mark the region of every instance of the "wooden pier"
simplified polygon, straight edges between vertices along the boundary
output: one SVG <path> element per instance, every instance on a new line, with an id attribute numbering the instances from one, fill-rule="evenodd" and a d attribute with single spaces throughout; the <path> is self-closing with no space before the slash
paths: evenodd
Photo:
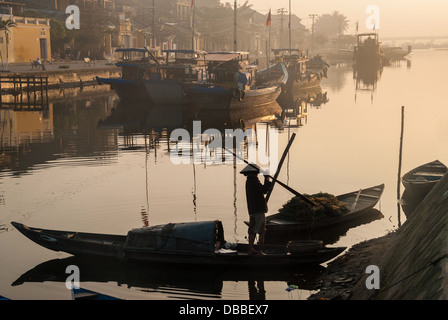
<path id="1" fill-rule="evenodd" d="M 48 109 L 48 77 L 44 76 L 35 76 L 10 75 L 6 76 L 0 76 L 0 108 L 13 108 L 17 110 L 43 110 Z"/>

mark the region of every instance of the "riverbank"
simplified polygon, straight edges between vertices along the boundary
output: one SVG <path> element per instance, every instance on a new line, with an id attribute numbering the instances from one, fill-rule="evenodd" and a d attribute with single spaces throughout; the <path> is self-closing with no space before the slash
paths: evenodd
<path id="1" fill-rule="evenodd" d="M 393 232 L 381 237 L 365 241 L 355 245 L 344 254 L 333 261 L 329 264 L 327 269 L 320 277 L 317 281 L 319 292 L 310 296 L 308 300 L 355 300 L 359 299 L 353 293 L 354 286 L 362 282 L 367 275 L 366 268 L 370 265 L 375 265 L 375 258 L 383 250 L 393 242 L 397 232 Z"/>
<path id="2" fill-rule="evenodd" d="M 21 77 L 25 79 L 23 81 L 27 82 L 26 78 L 32 79 L 30 81 L 36 77 L 40 79 L 41 77 L 48 78 L 48 89 L 57 89 L 65 87 L 76 87 L 93 85 L 97 85 L 96 76 L 105 78 L 114 77 L 121 77 L 121 68 L 118 67 L 106 61 L 98 61 L 89 65 L 82 61 L 73 61 L 67 62 L 63 62 L 55 62 L 45 65 L 45 70 L 32 68 L 30 64 L 10 64 L 7 69 L 7 71 L 0 71 L 0 77 Z M 13 89 L 15 90 L 13 83 L 4 82 L 2 85 L 3 94 L 11 94 L 8 90 Z"/>
<path id="3" fill-rule="evenodd" d="M 320 281 L 320 292 L 309 299 L 393 300 L 448 300 L 448 173 L 438 183 L 408 217 L 404 224 L 394 232 L 383 237 L 355 245 L 348 253 L 331 263 L 326 271 L 322 276 Z M 366 268 L 371 265 L 375 266 L 377 271 L 379 289 L 367 289 L 366 280 L 372 273 L 366 273 Z"/>

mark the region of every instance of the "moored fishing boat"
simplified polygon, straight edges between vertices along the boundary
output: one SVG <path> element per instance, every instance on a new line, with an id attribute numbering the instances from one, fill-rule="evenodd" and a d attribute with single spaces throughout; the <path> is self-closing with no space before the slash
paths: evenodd
<path id="1" fill-rule="evenodd" d="M 355 67 L 365 66 L 368 65 L 372 67 L 380 67 L 385 65 L 388 61 L 384 54 L 382 44 L 379 40 L 379 37 L 377 33 L 372 32 L 370 33 L 362 33 L 357 35 L 357 43 L 354 49 L 354 63 Z"/>
<path id="2" fill-rule="evenodd" d="M 313 212 L 298 215 L 293 219 L 281 213 L 277 213 L 266 217 L 266 235 L 270 234 L 274 236 L 275 234 L 304 232 L 305 233 L 309 231 L 328 230 L 337 226 L 346 224 L 356 219 L 364 218 L 369 215 L 376 217 L 376 212 L 372 210 L 380 199 L 384 189 L 384 184 L 347 193 L 335 196 L 341 205 L 345 206 L 346 210 L 340 214 L 327 215 L 323 214 L 319 217 L 315 216 Z"/>
<path id="3" fill-rule="evenodd" d="M 404 174 L 401 180 L 409 196 L 417 197 L 421 199 L 425 197 L 433 187 L 437 184 L 447 171 L 447 167 L 443 163 L 438 160 L 436 160 L 417 167 Z"/>
<path id="4" fill-rule="evenodd" d="M 121 60 L 115 64 L 116 66 L 121 68 L 122 72 L 120 78 L 112 78 L 96 77 L 97 82 L 101 84 L 106 84 L 110 85 L 111 89 L 115 91 L 121 100 L 138 100 L 147 101 L 149 97 L 146 92 L 144 87 L 140 81 L 147 73 L 151 73 L 151 69 L 155 67 L 156 63 L 154 61 L 156 51 L 148 48 L 120 48 L 115 51 L 122 54 Z"/>
<path id="5" fill-rule="evenodd" d="M 154 263 L 211 267 L 264 267 L 271 268 L 276 267 L 318 265 L 335 257 L 345 250 L 345 247 L 323 248 L 314 251 L 296 254 L 289 252 L 286 245 L 269 245 L 264 248 L 265 255 L 248 255 L 248 244 L 230 244 L 225 241 L 223 228 L 221 221 L 207 221 L 203 222 L 174 223 L 130 230 L 127 235 L 113 235 L 51 230 L 30 227 L 12 221 L 13 226 L 24 235 L 36 243 L 51 250 L 65 252 L 77 256 L 95 257 L 131 261 L 144 261 Z"/>
<path id="6" fill-rule="evenodd" d="M 281 62 L 285 64 L 288 72 L 288 81 L 286 87 L 286 93 L 302 90 L 314 88 L 319 86 L 323 78 L 327 77 L 328 68 L 331 66 L 319 55 L 309 58 L 308 53 L 300 49 L 273 49 L 275 57 L 274 60 L 277 63 Z"/>
<path id="7" fill-rule="evenodd" d="M 205 69 L 202 67 L 203 59 L 200 59 L 204 52 L 192 50 L 163 50 L 164 59 L 156 57 L 156 51 L 145 48 L 131 48 L 127 49 L 118 49 L 115 51 L 123 53 L 122 60 L 115 65 L 122 68 L 122 74 L 121 78 L 103 78 L 97 77 L 98 82 L 104 84 L 109 84 L 114 91 L 116 91 L 121 100 L 138 100 L 155 105 L 180 105 L 188 102 L 185 94 L 188 88 L 197 83 L 203 75 Z"/>
<path id="8" fill-rule="evenodd" d="M 219 112 L 228 112 L 228 110 L 240 110 L 245 109 L 260 110 L 259 114 L 263 114 L 263 108 L 275 102 L 286 84 L 288 78 L 288 74 L 284 65 L 280 63 L 258 72 L 258 66 L 249 63 L 249 57 L 247 52 L 218 52 L 216 53 L 209 53 L 204 57 L 207 64 L 206 77 L 203 82 L 191 88 L 189 92 L 194 113 L 199 115 L 203 112 L 208 112 L 213 111 L 217 112 L 217 117 Z"/>
<path id="9" fill-rule="evenodd" d="M 170 49 L 162 51 L 165 56 L 165 61 L 155 67 L 153 73 L 139 81 L 143 84 L 150 101 L 154 105 L 182 105 L 189 104 L 189 99 L 186 94 L 192 86 L 196 86 L 205 76 L 205 62 L 203 58 L 205 54 L 203 51 Z"/>

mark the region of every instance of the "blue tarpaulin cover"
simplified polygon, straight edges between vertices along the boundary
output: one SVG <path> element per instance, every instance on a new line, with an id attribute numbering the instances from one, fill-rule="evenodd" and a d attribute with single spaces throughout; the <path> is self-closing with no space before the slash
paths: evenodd
<path id="1" fill-rule="evenodd" d="M 171 223 L 167 224 L 135 229 L 128 232 L 126 243 L 127 247 L 151 248 L 158 249 L 178 251 L 210 252 L 214 252 L 217 241 L 224 242 L 222 223 L 217 220 L 215 221 L 177 223 Z"/>

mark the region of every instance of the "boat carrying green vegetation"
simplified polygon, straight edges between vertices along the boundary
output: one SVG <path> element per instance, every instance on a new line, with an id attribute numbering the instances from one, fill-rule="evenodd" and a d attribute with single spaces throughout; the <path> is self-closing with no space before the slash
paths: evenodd
<path id="1" fill-rule="evenodd" d="M 302 199 L 296 196 L 290 199 L 279 211 L 279 217 L 286 220 L 297 221 L 308 219 L 316 219 L 339 216 L 349 212 L 349 208 L 344 204 L 340 202 L 336 196 L 328 193 L 321 192 L 311 195 L 304 195 L 318 205 L 315 207 L 311 207 Z"/>

